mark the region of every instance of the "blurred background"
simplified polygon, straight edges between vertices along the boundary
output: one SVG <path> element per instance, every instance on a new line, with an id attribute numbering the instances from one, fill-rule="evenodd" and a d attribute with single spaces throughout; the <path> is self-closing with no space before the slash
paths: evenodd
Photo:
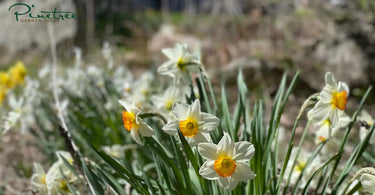
<path id="1" fill-rule="evenodd" d="M 202 61 L 214 84 L 215 89 L 219 89 L 221 81 L 225 80 L 229 90 L 236 92 L 236 79 L 238 68 L 242 68 L 245 79 L 254 100 L 260 97 L 265 98 L 265 102 L 271 102 L 284 72 L 292 75 L 298 71 L 302 72 L 297 86 L 291 98 L 297 105 L 288 107 L 290 115 L 283 116 L 282 125 L 291 126 L 301 104 L 308 96 L 321 90 L 324 84 L 324 74 L 328 71 L 333 72 L 337 80 L 347 82 L 351 89 L 351 99 L 348 103 L 349 107 L 354 108 L 369 85 L 375 85 L 375 1 L 371 0 L 350 1 L 346 0 L 287 0 L 283 1 L 267 0 L 100 0 L 34 0 L 30 1 L 2 0 L 0 4 L 0 69 L 4 70 L 21 59 L 31 74 L 36 73 L 45 61 L 49 61 L 51 56 L 49 46 L 50 42 L 47 31 L 47 25 L 52 24 L 57 45 L 58 65 L 71 66 L 74 60 L 73 47 L 82 48 L 82 57 L 86 63 L 99 65 L 107 63 L 100 63 L 102 46 L 111 47 L 115 66 L 125 65 L 139 75 L 143 72 L 159 65 L 167 59 L 161 53 L 162 48 L 173 47 L 176 42 L 188 44 L 192 49 L 201 51 Z M 32 12 L 36 14 L 41 10 L 73 10 L 78 14 L 78 19 L 66 20 L 56 23 L 34 22 L 16 22 L 14 13 L 8 9 L 13 3 L 22 2 L 35 5 Z M 28 158 L 21 155 L 38 155 L 38 151 L 20 153 L 22 161 Z M 2 144 L 10 143 L 16 138 L 3 136 Z M 375 96 L 371 95 L 366 105 L 375 105 Z M 374 114 L 374 107 L 365 107 L 370 113 Z M 1 161 L 5 161 L 6 152 L 2 151 Z M 21 166 L 22 163 L 15 162 L 14 167 Z M 0 171 L 0 177 L 6 173 Z M 15 171 L 14 175 L 23 175 Z"/>
<path id="2" fill-rule="evenodd" d="M 239 66 L 243 67 L 250 86 L 266 85 L 274 90 L 284 70 L 301 71 L 303 90 L 316 90 L 322 87 L 323 82 L 318 82 L 316 78 L 322 78 L 325 72 L 332 71 L 338 80 L 344 80 L 354 87 L 361 88 L 375 82 L 375 66 L 373 58 L 375 53 L 374 20 L 375 2 L 370 0 L 350 1 L 343 0 L 317 1 L 300 0 L 288 1 L 232 0 L 227 1 L 221 0 L 146 0 L 142 1 L 130 0 L 49 0 L 33 0 L 28 3 L 35 4 L 34 13 L 38 10 L 52 10 L 55 6 L 62 10 L 76 10 L 79 19 L 61 21 L 55 25 L 54 34 L 58 44 L 58 58 L 63 62 L 73 59 L 73 47 L 82 47 L 84 59 L 94 61 L 104 43 L 108 43 L 114 48 L 117 64 L 125 64 L 131 69 L 148 69 L 153 65 L 159 65 L 163 60 L 160 50 L 166 47 L 171 47 L 177 42 L 186 43 L 191 47 L 202 51 L 202 60 L 209 72 L 216 76 L 225 72 L 227 77 L 235 76 Z M 25 23 L 15 22 L 14 16 L 8 7 L 18 1 L 0 1 L 0 27 L 0 65 L 5 67 L 20 59 L 32 67 L 38 67 L 49 55 L 49 41 L 46 28 L 47 23 Z"/>

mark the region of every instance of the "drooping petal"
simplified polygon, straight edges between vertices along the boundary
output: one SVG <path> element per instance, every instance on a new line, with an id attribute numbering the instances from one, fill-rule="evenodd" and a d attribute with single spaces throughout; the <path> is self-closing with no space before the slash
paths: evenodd
<path id="1" fill-rule="evenodd" d="M 184 137 L 188 140 L 187 141 L 191 147 L 193 147 L 199 144 L 200 143 L 206 143 L 210 141 L 210 135 L 207 133 L 202 133 L 200 132 L 195 135 L 196 136 L 190 137 Z"/>
<path id="2" fill-rule="evenodd" d="M 239 161 L 242 160 L 250 160 L 253 156 L 255 152 L 255 149 L 253 145 L 249 142 L 245 141 L 243 141 L 235 143 L 235 152 L 233 158 L 233 160 Z"/>
<path id="3" fill-rule="evenodd" d="M 320 100 L 314 107 L 311 111 L 311 115 L 313 120 L 316 121 L 322 121 L 326 120 L 329 116 L 331 109 L 331 105 L 329 104 L 322 103 Z"/>
<path id="4" fill-rule="evenodd" d="M 206 113 L 201 112 L 200 115 L 200 122 L 199 120 L 198 125 L 201 131 L 204 132 L 208 132 L 217 129 L 218 126 L 221 120 L 214 115 Z"/>
<path id="5" fill-rule="evenodd" d="M 138 129 L 139 133 L 143 136 L 148 137 L 152 136 L 154 134 L 153 130 L 150 126 L 146 124 L 142 121 L 139 125 Z"/>
<path id="6" fill-rule="evenodd" d="M 167 133 L 171 135 L 176 136 L 178 135 L 178 125 L 179 119 L 175 119 L 169 122 L 165 125 L 164 125 L 162 129 Z"/>
<path id="7" fill-rule="evenodd" d="M 214 161 L 211 161 L 209 160 L 207 161 L 200 167 L 199 174 L 203 177 L 209 180 L 215 180 L 219 178 L 220 177 L 216 172 L 214 168 Z"/>
<path id="8" fill-rule="evenodd" d="M 212 143 L 200 143 L 198 146 L 198 151 L 201 156 L 206 159 L 211 160 L 216 160 L 217 158 L 217 145 Z"/>
<path id="9" fill-rule="evenodd" d="M 331 86 L 326 86 L 326 88 L 325 86 L 320 94 L 320 100 L 324 103 L 330 103 L 332 99 L 332 95 L 335 91 L 335 89 Z"/>
<path id="10" fill-rule="evenodd" d="M 143 145 L 143 144 L 140 138 L 139 133 L 138 131 L 133 128 L 130 133 L 134 141 L 136 141 L 138 144 Z"/>
<path id="11" fill-rule="evenodd" d="M 236 165 L 236 169 L 232 176 L 234 180 L 241 181 L 247 181 L 251 179 L 255 178 L 256 175 L 254 173 L 250 168 L 249 165 L 243 162 L 237 162 Z"/>
<path id="12" fill-rule="evenodd" d="M 225 177 L 220 177 L 218 180 L 218 185 L 224 189 L 225 190 L 231 191 L 232 190 L 237 186 L 239 181 L 232 179 L 234 178 L 228 177 L 229 178 Z"/>

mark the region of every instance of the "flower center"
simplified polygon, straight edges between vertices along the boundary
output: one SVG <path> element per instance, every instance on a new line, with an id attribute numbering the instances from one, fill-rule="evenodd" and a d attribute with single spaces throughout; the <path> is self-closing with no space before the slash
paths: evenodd
<path id="1" fill-rule="evenodd" d="M 180 70 L 184 70 L 184 63 L 185 63 L 183 59 L 181 58 L 179 58 L 177 62 L 177 66 Z"/>
<path id="2" fill-rule="evenodd" d="M 172 109 L 173 101 L 172 100 L 168 100 L 167 102 L 166 100 L 165 108 L 166 110 L 171 111 Z"/>
<path id="3" fill-rule="evenodd" d="M 334 92 L 332 95 L 331 103 L 333 108 L 337 108 L 341 110 L 344 110 L 346 106 L 347 100 L 347 92 L 345 91 L 343 91 L 339 93 L 338 92 Z"/>
<path id="4" fill-rule="evenodd" d="M 63 180 L 60 182 L 60 186 L 59 186 L 61 191 L 66 192 L 70 192 L 69 187 L 68 188 L 67 184 L 65 180 Z"/>
<path id="5" fill-rule="evenodd" d="M 216 171 L 216 173 L 222 177 L 227 177 L 231 176 L 234 172 L 236 168 L 236 163 L 231 159 L 233 158 L 229 157 L 224 156 L 217 159 L 214 164 L 214 168 Z"/>
<path id="6" fill-rule="evenodd" d="M 41 183 L 44 184 L 46 184 L 46 175 L 44 175 L 41 179 Z"/>
<path id="7" fill-rule="evenodd" d="M 298 172 L 302 172 L 305 166 L 306 166 L 306 162 L 297 161 L 297 163 L 294 169 L 294 170 Z"/>
<path id="8" fill-rule="evenodd" d="M 137 130 L 138 128 L 138 124 L 136 122 L 134 114 L 130 112 L 124 111 L 123 112 L 123 121 L 125 128 L 129 131 L 131 131 L 133 127 Z"/>
<path id="9" fill-rule="evenodd" d="M 184 136 L 191 137 L 195 136 L 198 132 L 198 126 L 197 122 L 193 119 L 188 119 L 179 122 L 179 127 L 181 131 Z"/>

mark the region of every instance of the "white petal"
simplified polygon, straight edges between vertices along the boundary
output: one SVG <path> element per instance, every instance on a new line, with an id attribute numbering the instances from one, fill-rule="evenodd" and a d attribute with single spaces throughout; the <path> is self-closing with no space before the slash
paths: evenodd
<path id="1" fill-rule="evenodd" d="M 363 187 L 364 191 L 372 193 L 375 193 L 375 176 L 368 174 L 365 173 L 361 175 L 360 180 Z"/>
<path id="2" fill-rule="evenodd" d="M 201 156 L 206 159 L 215 160 L 217 159 L 217 145 L 212 143 L 200 143 L 198 146 L 198 151 Z"/>
<path id="3" fill-rule="evenodd" d="M 183 102 L 178 101 L 173 104 L 172 111 L 176 118 L 183 119 L 185 119 L 189 112 L 189 107 L 190 109 L 189 105 Z"/>
<path id="4" fill-rule="evenodd" d="M 169 75 L 173 77 L 175 77 L 175 75 L 178 70 L 178 69 L 174 61 L 168 61 L 164 63 L 158 68 L 158 73 L 162 74 L 163 75 Z"/>
<path id="5" fill-rule="evenodd" d="M 325 80 L 326 84 L 331 86 L 335 88 L 337 88 L 337 84 L 333 75 L 331 72 L 327 72 L 325 76 Z"/>
<path id="6" fill-rule="evenodd" d="M 218 152 L 224 152 L 228 155 L 231 156 L 233 155 L 234 145 L 233 141 L 232 140 L 227 132 L 224 132 L 224 135 L 218 144 Z"/>
<path id="7" fill-rule="evenodd" d="M 210 135 L 207 133 L 203 133 L 199 132 L 199 133 L 192 137 L 185 137 L 187 140 L 190 146 L 193 147 L 199 144 L 200 143 L 206 143 L 210 141 Z"/>
<path id="8" fill-rule="evenodd" d="M 220 177 L 218 180 L 218 185 L 224 189 L 225 190 L 231 191 L 232 190 L 238 185 L 238 181 L 233 179 L 230 177 L 228 178 L 224 177 Z"/>
<path id="9" fill-rule="evenodd" d="M 143 122 L 142 121 L 139 125 L 138 129 L 140 134 L 143 136 L 148 137 L 152 136 L 154 133 L 153 134 L 153 129 L 148 125 Z"/>
<path id="10" fill-rule="evenodd" d="M 200 122 L 199 120 L 198 125 L 201 131 L 204 132 L 208 132 L 217 129 L 218 126 L 221 120 L 214 115 L 206 113 L 201 112 L 200 115 Z"/>
<path id="11" fill-rule="evenodd" d="M 246 141 L 243 141 L 235 143 L 235 152 L 233 158 L 233 160 L 239 161 L 240 160 L 250 160 L 253 156 L 255 152 L 255 149 L 253 145 L 249 142 Z"/>
<path id="12" fill-rule="evenodd" d="M 339 82 L 338 87 L 339 92 L 346 91 L 347 93 L 347 97 L 349 94 L 349 88 L 346 83 L 343 82 Z"/>
<path id="13" fill-rule="evenodd" d="M 176 58 L 174 51 L 174 49 L 170 48 L 165 48 L 167 49 L 162 49 L 162 53 L 166 56 L 171 60 L 175 60 Z"/>
<path id="14" fill-rule="evenodd" d="M 138 131 L 133 128 L 135 127 L 133 127 L 130 133 L 134 141 L 136 141 L 138 144 L 143 145 L 143 144 L 140 138 L 139 133 Z"/>
<path id="15" fill-rule="evenodd" d="M 339 114 L 337 113 L 341 112 L 342 112 L 342 111 L 336 108 L 337 109 L 331 109 L 329 115 L 329 119 L 331 123 L 331 128 L 336 128 L 339 122 L 339 116 L 338 116 Z"/>
<path id="16" fill-rule="evenodd" d="M 130 108 L 132 104 L 132 102 L 125 99 L 121 99 L 120 101 L 119 99 L 119 102 L 125 109 L 126 110 L 128 111 Z"/>
<path id="17" fill-rule="evenodd" d="M 311 114 L 314 121 L 322 121 L 326 120 L 329 116 L 330 112 L 332 108 L 333 107 L 329 104 L 325 104 L 320 101 L 319 101 L 311 111 Z"/>
<path id="18" fill-rule="evenodd" d="M 167 133 L 171 135 L 177 136 L 178 134 L 177 130 L 178 131 L 179 130 L 178 127 L 179 119 L 175 119 L 169 122 L 165 125 L 164 125 L 162 129 Z"/>
<path id="19" fill-rule="evenodd" d="M 209 180 L 214 180 L 219 178 L 220 177 L 216 172 L 214 168 L 214 161 L 211 161 L 209 160 L 207 161 L 200 167 L 199 174 L 203 177 Z"/>
<path id="20" fill-rule="evenodd" d="M 232 176 L 234 180 L 243 181 L 247 181 L 251 179 L 255 178 L 256 175 L 254 173 L 250 168 L 249 165 L 243 162 L 236 162 L 236 169 Z"/>
<path id="21" fill-rule="evenodd" d="M 200 101 L 197 99 L 196 99 L 191 106 L 191 109 L 189 115 L 190 116 L 197 120 L 199 120 L 200 112 Z"/>
<path id="22" fill-rule="evenodd" d="M 335 89 L 333 87 L 329 86 L 325 86 L 320 94 L 320 98 L 323 103 L 330 103 L 332 99 L 332 95 L 335 91 Z"/>

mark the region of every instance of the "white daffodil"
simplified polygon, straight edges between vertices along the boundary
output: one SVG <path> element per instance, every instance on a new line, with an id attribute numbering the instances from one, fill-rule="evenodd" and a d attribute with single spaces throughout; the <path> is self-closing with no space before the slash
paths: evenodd
<path id="1" fill-rule="evenodd" d="M 179 87 L 173 86 L 171 87 L 170 87 L 161 95 L 156 95 L 151 97 L 151 99 L 153 103 L 158 109 L 160 112 L 167 116 L 170 114 L 171 114 L 173 104 L 177 101 L 183 101 L 185 98 L 185 94 L 189 93 L 188 92 L 188 90 L 186 87 L 182 86 Z"/>
<path id="2" fill-rule="evenodd" d="M 123 158 L 124 156 L 124 154 L 125 146 L 120 145 L 116 144 L 117 145 L 109 146 L 105 146 L 101 147 L 103 151 L 112 156 L 118 158 Z"/>
<path id="3" fill-rule="evenodd" d="M 35 163 L 34 161 L 34 173 L 31 178 L 31 186 L 39 192 L 37 193 L 44 195 L 48 193 L 48 191 L 46 181 L 46 174 L 42 167 L 39 163 Z"/>
<path id="4" fill-rule="evenodd" d="M 320 99 L 314 107 L 311 112 L 311 116 L 314 121 L 323 121 L 328 118 L 331 123 L 333 129 L 339 122 L 339 116 L 344 112 L 346 105 L 347 101 L 347 97 L 349 93 L 349 89 L 346 83 L 340 82 L 336 82 L 332 73 L 328 72 L 325 76 L 326 85 L 320 94 Z"/>
<path id="5" fill-rule="evenodd" d="M 298 149 L 299 148 L 293 148 L 290 157 L 290 159 L 287 165 L 284 176 L 284 180 L 287 180 L 290 173 L 291 172 L 290 184 L 294 184 L 298 181 L 297 180 L 304 169 L 304 174 L 299 185 L 300 188 L 304 187 L 309 179 L 314 173 L 321 165 L 321 161 L 319 155 L 314 158 L 308 167 L 306 167 L 307 162 L 310 157 L 311 157 L 311 153 L 308 152 L 301 149 L 299 154 L 296 160 L 296 164 L 293 168 L 293 162 L 296 157 Z M 316 181 L 314 179 L 310 184 L 310 186 L 314 186 L 316 185 Z"/>
<path id="6" fill-rule="evenodd" d="M 200 143 L 198 146 L 198 151 L 201 156 L 208 160 L 200 167 L 199 174 L 203 177 L 210 180 L 216 180 L 218 185 L 225 190 L 233 190 L 237 186 L 238 182 L 243 181 L 245 182 L 252 179 L 256 176 L 250 168 L 248 161 L 251 159 L 255 152 L 254 146 L 249 142 L 244 141 L 233 143 L 228 133 L 224 133 L 223 137 L 217 145 L 212 143 Z"/>
<path id="7" fill-rule="evenodd" d="M 119 100 L 119 103 L 124 107 L 126 111 L 123 111 L 123 115 L 122 116 L 124 124 L 125 129 L 129 131 L 130 131 L 132 137 L 137 143 L 142 144 L 139 134 L 143 136 L 148 137 L 153 135 L 153 129 L 145 123 L 141 117 L 139 117 L 140 111 L 135 105 L 135 104 L 129 101 L 125 100 Z"/>
<path id="8" fill-rule="evenodd" d="M 365 173 L 363 173 L 360 177 L 361 184 L 363 188 L 363 191 L 375 194 L 375 176 L 371 174 Z"/>
<path id="9" fill-rule="evenodd" d="M 53 164 L 46 175 L 46 183 L 48 191 L 48 195 L 63 194 L 70 194 L 70 191 L 67 185 L 68 182 L 69 184 L 69 181 L 65 180 L 63 175 L 61 173 L 62 170 L 64 172 L 61 167 L 62 167 L 61 162 L 58 161 Z"/>
<path id="10" fill-rule="evenodd" d="M 199 70 L 199 66 L 200 62 L 199 57 L 200 56 L 189 53 L 188 49 L 186 44 L 179 44 L 177 43 L 174 48 L 167 48 L 162 50 L 162 53 L 166 56 L 167 56 L 169 60 L 163 64 L 158 68 L 158 72 L 164 75 L 168 75 L 174 78 L 177 83 L 179 83 L 181 79 L 184 83 L 189 83 L 190 81 L 190 77 L 189 73 L 196 72 L 200 71 Z"/>
<path id="11" fill-rule="evenodd" d="M 342 128 L 347 126 L 349 124 L 350 120 L 350 118 L 343 112 L 339 114 L 338 125 L 336 125 L 333 129 L 330 121 L 327 117 L 327 119 L 323 121 L 319 121 L 314 124 L 314 125 L 318 127 L 316 131 L 315 132 L 315 144 L 319 144 L 322 142 L 324 142 L 331 138 L 333 136 L 337 135 L 338 131 Z M 310 116 L 311 110 L 308 115 Z"/>
<path id="12" fill-rule="evenodd" d="M 372 117 L 367 111 L 363 110 L 361 113 L 361 116 L 358 117 L 358 120 L 367 123 L 367 125 L 372 126 L 374 122 L 374 118 L 372 118 Z M 364 140 L 367 134 L 368 130 L 366 127 L 362 126 L 360 128 L 360 139 L 363 140 Z M 369 140 L 371 144 L 375 143 L 375 136 L 373 136 L 373 138 Z"/>
<path id="13" fill-rule="evenodd" d="M 3 127 L 3 131 L 2 133 L 4 134 L 17 124 L 21 117 L 22 111 L 23 102 L 24 102 L 23 98 L 19 98 L 18 101 L 13 93 L 9 93 L 8 98 L 8 103 L 11 109 L 11 111 L 4 117 L 3 122 L 4 120 Z"/>
<path id="14" fill-rule="evenodd" d="M 184 135 L 190 145 L 190 146 L 194 146 L 200 143 L 205 142 L 209 142 L 210 138 L 209 132 L 216 129 L 218 127 L 220 120 L 215 116 L 211 114 L 205 113 L 200 111 L 200 103 L 198 99 L 196 99 L 191 106 L 187 104 L 182 102 L 176 102 L 172 107 L 172 111 L 175 119 L 171 120 L 168 124 L 164 125 L 163 129 L 166 133 L 177 136 L 179 129 L 183 135 Z"/>

